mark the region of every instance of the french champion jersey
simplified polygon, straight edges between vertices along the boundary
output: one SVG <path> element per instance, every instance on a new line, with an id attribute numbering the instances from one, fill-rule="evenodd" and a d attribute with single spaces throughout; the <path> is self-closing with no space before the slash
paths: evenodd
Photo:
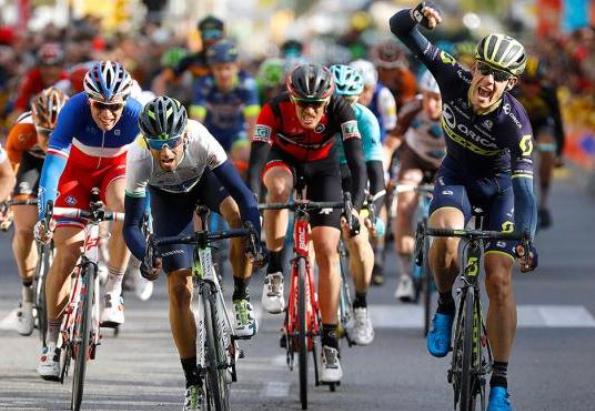
<path id="1" fill-rule="evenodd" d="M 388 131 L 393 129 L 396 125 L 397 121 L 397 108 L 396 101 L 391 91 L 385 86 L 382 83 L 378 82 L 375 89 L 369 108 L 376 117 L 380 126 L 381 142 L 384 142 Z"/>
<path id="2" fill-rule="evenodd" d="M 359 103 L 356 103 L 352 105 L 361 136 L 364 155 L 364 159 L 366 162 L 371 161 L 383 161 L 383 157 L 382 144 L 380 138 L 380 128 L 378 120 L 371 110 Z M 337 135 L 337 142 L 336 143 L 340 149 L 338 152 L 339 160 L 341 164 L 347 164 L 341 136 Z"/>
<path id="3" fill-rule="evenodd" d="M 127 158 L 127 171 L 126 194 L 132 197 L 145 197 L 147 185 L 167 192 L 176 193 L 189 192 L 200 180 L 206 168 L 215 169 L 227 160 L 227 156 L 222 147 L 205 127 L 197 121 L 189 120 L 186 129 L 186 138 L 183 157 L 177 168 L 173 171 L 165 171 L 160 168 L 159 164 L 152 156 L 141 136 L 130 148 Z"/>
<path id="4" fill-rule="evenodd" d="M 94 163 L 100 164 L 102 157 L 113 158 L 126 152 L 130 143 L 134 141 L 139 132 L 138 120 L 141 110 L 141 105 L 133 98 L 127 99 L 120 119 L 110 131 L 104 132 L 98 127 L 92 117 L 89 99 L 84 92 L 75 95 L 68 100 L 60 112 L 55 130 L 50 135 L 48 154 L 54 154 L 68 159 L 74 147 L 73 158 L 69 161 L 75 161 L 83 163 L 87 166 Z"/>

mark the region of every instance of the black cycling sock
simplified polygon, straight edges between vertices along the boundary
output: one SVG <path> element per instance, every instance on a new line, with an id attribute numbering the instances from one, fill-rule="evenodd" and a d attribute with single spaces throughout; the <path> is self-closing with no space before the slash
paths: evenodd
<path id="1" fill-rule="evenodd" d="M 490 387 L 498 386 L 502 387 L 507 388 L 507 372 L 508 362 L 504 362 L 494 361 L 493 365 L 492 374 L 490 382 Z"/>
<path id="2" fill-rule="evenodd" d="M 184 372 L 186 380 L 186 388 L 195 385 L 201 385 L 201 380 L 197 365 L 197 357 L 191 357 L 193 358 L 180 359 Z"/>
<path id="3" fill-rule="evenodd" d="M 33 283 L 33 280 L 31 279 L 23 279 L 22 282 L 23 287 L 31 287 Z"/>
<path id="4" fill-rule="evenodd" d="M 439 291 L 439 297 L 438 302 L 437 313 L 446 314 L 453 314 L 455 310 L 455 304 L 454 300 L 452 296 L 452 290 L 448 290 L 448 291 L 443 293 Z"/>
<path id="5" fill-rule="evenodd" d="M 282 268 L 283 252 L 282 250 L 278 251 L 271 251 L 270 254 L 269 261 L 267 269 L 267 274 L 275 273 L 278 272 L 282 272 Z"/>
<path id="6" fill-rule="evenodd" d="M 355 298 L 353 304 L 353 308 L 366 308 L 367 306 L 367 292 L 361 293 L 356 291 L 355 296 Z"/>
<path id="7" fill-rule="evenodd" d="M 336 332 L 337 324 L 322 324 L 322 342 L 323 346 L 327 346 L 338 349 L 338 344 Z"/>
<path id="8" fill-rule="evenodd" d="M 232 298 L 232 301 L 243 299 L 249 299 L 247 288 L 249 280 L 249 278 L 240 278 L 233 276 L 234 286 L 234 290 Z"/>

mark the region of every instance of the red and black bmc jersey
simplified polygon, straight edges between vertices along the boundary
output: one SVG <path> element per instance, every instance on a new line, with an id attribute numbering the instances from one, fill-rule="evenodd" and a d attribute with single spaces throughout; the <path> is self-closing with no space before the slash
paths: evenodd
<path id="1" fill-rule="evenodd" d="M 283 93 L 265 104 L 259 115 L 252 141 L 268 143 L 284 152 L 300 162 L 308 162 L 320 160 L 328 157 L 332 153 L 336 134 L 341 132 L 343 140 L 347 140 L 351 138 L 361 138 L 353 110 L 346 100 L 340 97 L 333 96 L 318 126 L 313 130 L 304 129 L 300 124 L 294 104 L 291 100 L 288 93 Z"/>

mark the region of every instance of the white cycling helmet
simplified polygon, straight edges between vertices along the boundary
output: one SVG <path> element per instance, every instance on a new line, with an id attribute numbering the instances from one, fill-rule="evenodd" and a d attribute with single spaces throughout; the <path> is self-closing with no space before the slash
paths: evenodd
<path id="1" fill-rule="evenodd" d="M 440 94 L 440 89 L 434 77 L 430 71 L 426 70 L 419 80 L 419 88 L 421 91 L 425 91 Z"/>
<path id="2" fill-rule="evenodd" d="M 130 94 L 132 87 L 132 79 L 130 75 L 120 63 L 108 60 L 98 62 L 92 66 L 85 76 L 84 81 L 84 90 L 88 97 L 95 100 L 109 102 L 118 97 L 122 97 L 123 100 L 126 100 Z"/>
<path id="3" fill-rule="evenodd" d="M 361 59 L 359 59 L 350 63 L 349 66 L 359 71 L 363 77 L 364 85 L 371 86 L 375 86 L 378 82 L 378 73 L 373 63 L 369 61 Z"/>

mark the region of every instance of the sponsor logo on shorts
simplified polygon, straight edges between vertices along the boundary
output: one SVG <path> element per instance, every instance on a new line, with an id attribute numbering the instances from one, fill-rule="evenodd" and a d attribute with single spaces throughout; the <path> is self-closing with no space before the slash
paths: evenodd
<path id="1" fill-rule="evenodd" d="M 319 214 L 326 215 L 330 215 L 333 211 L 333 209 L 331 208 L 322 208 L 319 212 Z"/>
<path id="2" fill-rule="evenodd" d="M 177 250 L 172 250 L 161 254 L 163 255 L 161 256 L 166 257 L 171 256 L 177 254 L 183 255 L 184 254 L 184 250 L 176 249 Z"/>
<path id="3" fill-rule="evenodd" d="M 453 191 L 449 190 L 443 190 L 442 193 L 444 195 L 450 195 L 450 196 L 454 195 Z"/>

